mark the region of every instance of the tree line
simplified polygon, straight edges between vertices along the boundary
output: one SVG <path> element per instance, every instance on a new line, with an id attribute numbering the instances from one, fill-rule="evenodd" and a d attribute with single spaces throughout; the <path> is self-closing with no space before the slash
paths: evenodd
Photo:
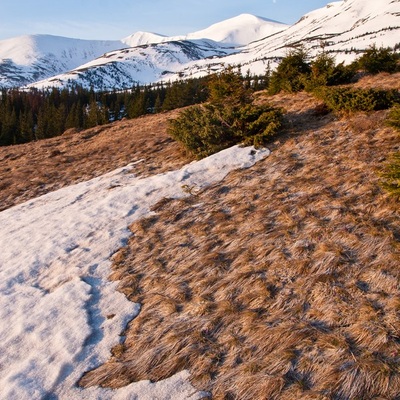
<path id="1" fill-rule="evenodd" d="M 134 87 L 128 90 L 108 92 L 97 92 L 79 87 L 71 89 L 61 89 L 55 88 L 44 90 L 33 89 L 28 91 L 14 90 L 0 90 L 0 146 L 26 143 L 32 141 L 58 136 L 70 128 L 85 129 L 104 124 L 124 118 L 135 118 L 146 114 L 166 111 L 204 102 L 208 97 L 208 86 L 209 76 L 198 78 L 192 78 L 174 82 L 162 83 Z M 253 77 L 248 73 L 243 79 L 248 86 L 252 86 L 255 91 L 266 87 L 264 77 Z"/>
<path id="2" fill-rule="evenodd" d="M 129 90 L 100 93 L 78 87 L 70 89 L 31 90 L 27 91 L 13 90 L 1 90 L 0 95 L 0 145 L 6 145 L 19 144 L 60 135 L 69 128 L 85 129 L 124 118 L 134 118 L 145 114 L 169 110 L 203 102 L 208 97 L 206 78 L 197 78 L 178 82 L 135 87 Z"/>
<path id="3" fill-rule="evenodd" d="M 0 146 L 24 143 L 60 135 L 66 130 L 72 128 L 85 129 L 124 118 L 135 118 L 145 114 L 164 111 L 205 102 L 209 97 L 210 75 L 205 77 L 134 87 L 129 90 L 100 93 L 78 87 L 71 89 L 57 89 L 21 91 L 17 90 L 0 90 Z M 302 48 L 291 50 L 281 61 L 275 71 L 271 72 L 268 66 L 265 75 L 255 76 L 238 73 L 243 86 L 253 90 L 268 89 L 269 94 L 275 94 L 281 91 L 294 92 L 301 90 L 313 91 L 320 86 L 330 86 L 349 82 L 360 69 L 369 73 L 388 72 L 395 72 L 399 70 L 399 56 L 393 49 L 372 47 L 350 65 L 336 64 L 333 56 L 323 52 L 310 62 L 307 52 Z"/>

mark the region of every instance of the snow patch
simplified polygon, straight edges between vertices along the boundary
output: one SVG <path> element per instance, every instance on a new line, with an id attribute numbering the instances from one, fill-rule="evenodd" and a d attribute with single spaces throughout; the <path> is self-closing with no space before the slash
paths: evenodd
<path id="1" fill-rule="evenodd" d="M 236 146 L 199 161 L 189 164 L 179 170 L 142 179 L 135 177 L 133 164 L 88 181 L 67 187 L 14 207 L 0 213 L 0 384 L 3 399 L 14 400 L 51 398 L 70 399 L 124 399 L 128 398 L 151 399 L 196 399 L 201 397 L 188 382 L 188 373 L 184 371 L 162 382 L 152 383 L 147 381 L 135 383 L 119 390 L 110 390 L 98 388 L 80 389 L 75 385 L 83 373 L 106 361 L 110 354 L 110 349 L 123 339 L 119 336 L 128 322 L 140 311 L 140 305 L 128 301 L 125 296 L 117 291 L 117 283 L 109 281 L 111 255 L 124 244 L 129 236 L 128 226 L 135 220 L 149 215 L 150 207 L 163 198 L 180 198 L 188 196 L 186 186 L 200 189 L 223 179 L 232 169 L 249 167 L 268 155 L 270 151 Z"/>

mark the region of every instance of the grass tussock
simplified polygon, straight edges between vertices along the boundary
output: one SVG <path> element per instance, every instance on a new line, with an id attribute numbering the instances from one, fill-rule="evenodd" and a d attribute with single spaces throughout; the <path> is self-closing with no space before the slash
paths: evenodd
<path id="1" fill-rule="evenodd" d="M 273 143 L 271 156 L 248 170 L 231 173 L 223 183 L 180 201 L 163 201 L 155 207 L 157 215 L 131 225 L 132 237 L 126 247 L 114 256 L 113 279 L 118 279 L 120 289 L 130 300 L 142 303 L 141 313 L 127 326 L 125 342 L 113 349 L 110 361 L 85 375 L 79 383 L 84 386 L 96 385 L 118 387 L 143 379 L 158 380 L 166 378 L 183 369 L 190 369 L 193 384 L 200 390 L 209 390 L 213 399 L 279 399 L 290 400 L 397 399 L 400 392 L 400 222 L 397 203 L 381 191 L 376 173 L 389 149 L 398 143 L 396 131 L 384 125 L 385 111 L 368 114 L 356 114 L 344 119 L 335 119 L 330 115 L 315 115 L 316 101 L 303 92 L 285 101 L 285 95 L 274 96 L 273 103 L 285 102 L 288 110 L 285 117 L 286 134 Z"/>

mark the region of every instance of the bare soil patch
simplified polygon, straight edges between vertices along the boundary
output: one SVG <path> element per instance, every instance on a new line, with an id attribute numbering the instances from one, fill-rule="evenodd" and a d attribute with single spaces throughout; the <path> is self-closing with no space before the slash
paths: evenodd
<path id="1" fill-rule="evenodd" d="M 141 379 L 160 380 L 184 369 L 190 369 L 193 383 L 198 389 L 211 391 L 213 399 L 349 399 L 396 398 L 400 392 L 400 218 L 398 205 L 380 189 L 377 174 L 388 154 L 399 146 L 398 133 L 384 126 L 385 112 L 357 114 L 345 119 L 317 115 L 318 103 L 306 93 L 275 96 L 271 101 L 286 108 L 286 134 L 270 145 L 273 151 L 270 157 L 247 170 L 233 172 L 220 184 L 181 201 L 165 200 L 154 207 L 155 215 L 131 225 L 132 236 L 128 244 L 114 256 L 112 279 L 120 281 L 119 288 L 130 300 L 142 303 L 141 313 L 127 326 L 125 342 L 112 350 L 112 356 L 108 362 L 83 377 L 80 384 L 119 387 Z"/>
<path id="2" fill-rule="evenodd" d="M 126 120 L 78 132 L 71 130 L 59 137 L 15 146 L 0 147 L 0 211 L 12 206 L 60 188 L 96 177 L 132 162 L 144 160 L 135 166 L 134 173 L 143 177 L 176 169 L 190 161 L 178 144 L 166 134 L 167 119 L 176 117 L 177 111 L 147 116 L 132 120 Z"/>

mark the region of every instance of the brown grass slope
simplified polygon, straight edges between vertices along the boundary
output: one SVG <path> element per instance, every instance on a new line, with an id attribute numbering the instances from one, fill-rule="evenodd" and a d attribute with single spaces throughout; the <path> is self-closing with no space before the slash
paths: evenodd
<path id="1" fill-rule="evenodd" d="M 180 151 L 179 146 L 166 134 L 167 118 L 174 118 L 177 114 L 177 110 L 166 113 L 148 116 L 132 120 L 126 120 L 78 132 L 71 130 L 59 137 L 15 146 L 0 147 L 0 211 L 22 202 L 68 185 L 88 180 L 133 162 L 144 160 L 136 165 L 133 173 L 143 176 L 154 174 L 176 169 L 187 163 L 189 159 Z"/>
<path id="2" fill-rule="evenodd" d="M 86 374 L 79 384 L 119 387 L 140 379 L 161 380 L 183 369 L 190 369 L 193 383 L 197 388 L 210 391 L 213 399 L 336 399 L 400 399 L 400 220 L 398 204 L 380 189 L 378 173 L 387 155 L 400 146 L 397 132 L 384 126 L 385 112 L 352 115 L 345 118 L 315 115 L 319 105 L 310 95 L 276 95 L 271 101 L 288 109 L 285 135 L 271 146 L 272 155 L 248 170 L 231 173 L 224 182 L 186 199 L 160 202 L 154 209 L 156 215 L 131 225 L 132 235 L 129 244 L 114 256 L 112 279 L 120 281 L 120 289 L 130 300 L 142 303 L 141 313 L 127 326 L 125 343 L 114 348 L 109 362 Z"/>

